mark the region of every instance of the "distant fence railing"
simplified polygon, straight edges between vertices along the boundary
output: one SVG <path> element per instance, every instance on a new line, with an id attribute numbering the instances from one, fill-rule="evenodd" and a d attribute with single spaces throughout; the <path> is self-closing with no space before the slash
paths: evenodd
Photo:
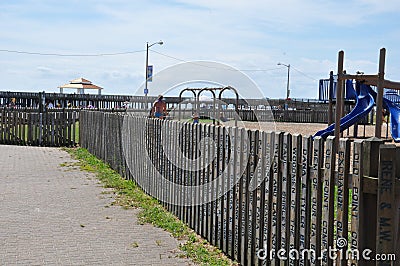
<path id="1" fill-rule="evenodd" d="M 328 114 L 327 110 L 312 110 L 314 109 L 306 110 L 290 110 L 274 109 L 270 111 L 268 110 L 239 110 L 239 115 L 242 120 L 247 121 L 263 121 L 267 120 L 270 115 L 270 112 L 272 112 L 274 121 L 278 122 L 299 123 L 328 123 Z M 362 124 L 373 124 L 373 117 L 370 115 L 366 116 L 357 123 Z M 346 113 L 351 112 L 349 108 Z"/>
<path id="2" fill-rule="evenodd" d="M 69 147 L 77 145 L 78 140 L 78 124 L 79 112 L 68 110 L 38 113 L 32 110 L 22 110 L 5 108 L 0 110 L 0 144 L 21 145 L 44 146 L 65 146 Z"/>
<path id="3" fill-rule="evenodd" d="M 234 119 L 236 115 L 241 121 L 259 122 L 268 122 L 273 121 L 277 122 L 298 123 L 328 123 L 328 114 L 327 110 L 292 110 L 274 109 L 270 110 L 258 109 L 253 110 L 239 109 L 237 114 L 235 110 L 231 110 L 223 110 L 219 112 L 215 112 L 212 110 L 200 110 L 200 116 L 211 117 L 217 115 L 216 119 L 218 119 L 222 116 L 226 119 Z M 373 119 L 371 115 L 366 116 L 357 123 L 362 124 L 373 124 Z M 189 110 L 181 110 L 182 117 L 190 117 L 193 111 Z M 351 110 L 346 110 L 348 114 Z M 175 116 L 177 113 L 175 111 Z"/>
<path id="4" fill-rule="evenodd" d="M 64 146 L 68 147 L 75 146 L 79 141 L 79 119 L 80 111 L 87 109 L 82 108 L 51 108 L 45 109 L 42 113 L 38 108 L 22 107 L 13 107 L 11 108 L 0 108 L 0 144 L 20 145 L 24 145 L 57 147 Z M 106 109 L 92 108 L 92 110 L 103 112 L 120 113 L 125 113 L 127 109 L 117 108 L 110 108 Z"/>
<path id="5" fill-rule="evenodd" d="M 253 110 L 239 109 L 238 111 L 227 109 L 215 112 L 211 109 L 203 109 L 198 113 L 202 117 L 207 117 L 214 118 L 219 119 L 222 117 L 226 119 L 233 120 L 235 116 L 239 119 L 243 121 L 258 122 L 269 122 L 273 121 L 280 122 L 305 123 L 328 123 L 328 115 L 326 110 L 277 110 L 275 109 L 271 110 L 257 109 Z M 181 110 L 181 117 L 191 117 L 193 110 Z M 174 110 L 176 117 L 179 112 L 175 111 Z"/>
<path id="6" fill-rule="evenodd" d="M 400 173 L 400 149 L 376 139 L 351 141 L 341 138 L 338 150 L 335 149 L 334 138 L 330 137 L 326 140 L 285 133 L 253 131 L 240 128 L 157 120 L 118 114 L 83 111 L 81 115 L 80 145 L 102 159 L 127 179 L 134 179 L 148 193 L 162 200 L 165 207 L 186 223 L 198 233 L 242 265 L 274 265 L 278 263 L 293 265 L 332 265 L 334 261 L 338 265 L 395 265 L 394 256 L 400 259 L 399 215 L 400 199 L 399 185 Z M 172 190 L 174 184 L 183 185 L 179 194 Z M 376 253 L 386 257 L 386 261 L 376 261 Z M 194 190 L 190 188 L 207 184 L 206 189 Z M 207 200 L 199 204 L 190 204 L 203 199 Z M 372 250 L 364 257 L 366 248 Z M 351 255 L 357 250 L 359 257 Z M 167 153 L 171 149 L 175 151 L 172 155 Z"/>

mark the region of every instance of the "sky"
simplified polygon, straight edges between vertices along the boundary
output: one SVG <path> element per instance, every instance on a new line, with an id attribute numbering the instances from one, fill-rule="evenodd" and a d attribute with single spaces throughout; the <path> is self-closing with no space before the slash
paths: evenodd
<path id="1" fill-rule="evenodd" d="M 15 1 L 1 0 L 0 5 L 0 91 L 36 91 L 57 92 L 57 87 L 79 77 L 83 77 L 104 88 L 103 94 L 142 95 L 145 76 L 146 42 L 150 44 L 163 40 L 163 45 L 154 44 L 149 50 L 149 64 L 154 66 L 153 82 L 148 83 L 150 96 L 157 91 L 169 91 L 167 85 L 157 81 L 157 75 L 168 74 L 171 78 L 179 76 L 180 81 L 185 80 L 191 70 L 202 71 L 201 62 L 213 62 L 213 67 L 203 67 L 205 72 L 219 73 L 219 82 L 224 86 L 231 85 L 233 72 L 254 82 L 265 98 L 285 98 L 288 68 L 277 63 L 290 64 L 290 98 L 318 98 L 318 80 L 328 78 L 330 70 L 337 71 L 337 57 L 340 50 L 345 51 L 345 68 L 349 74 L 361 71 L 367 74 L 376 74 L 378 70 L 379 49 L 386 48 L 386 78 L 399 81 L 400 77 L 400 1 L 396 0 L 334 0 L 281 0 L 277 1 L 261 0 L 246 1 L 236 0 L 149 0 L 145 1 L 99 0 L 78 1 L 22 0 Z M 252 97 L 253 86 L 237 85 L 242 97 Z M 220 72 L 219 66 L 223 69 L 225 64 L 228 70 Z M 169 72 L 171 68 L 181 70 Z M 231 73 L 225 77 L 224 72 Z"/>

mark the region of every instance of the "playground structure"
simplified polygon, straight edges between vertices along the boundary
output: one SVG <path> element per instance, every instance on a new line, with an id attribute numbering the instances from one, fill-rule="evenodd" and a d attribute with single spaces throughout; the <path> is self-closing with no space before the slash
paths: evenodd
<path id="1" fill-rule="evenodd" d="M 214 124 L 216 123 L 217 111 L 217 105 L 218 107 L 218 112 L 220 112 L 220 117 L 223 113 L 221 102 L 223 102 L 222 97 L 222 93 L 227 90 L 233 91 L 236 97 L 235 105 L 235 113 L 239 113 L 238 109 L 239 103 L 239 95 L 236 89 L 230 86 L 225 87 L 217 88 L 186 88 L 182 90 L 179 94 L 178 115 L 178 119 L 180 122 L 181 118 L 181 110 L 182 96 L 185 91 L 190 91 L 193 93 L 195 101 L 194 102 L 194 108 L 193 113 L 200 114 L 200 97 L 202 92 L 207 91 L 211 92 L 213 96 L 212 102 L 213 102 L 212 106 L 213 110 L 213 115 L 212 119 Z M 218 102 L 217 104 L 216 93 L 219 90 L 218 98 Z M 235 126 L 237 126 L 237 116 L 235 116 Z"/>
<path id="2" fill-rule="evenodd" d="M 337 77 L 336 100 L 335 123 L 328 126 L 329 127 L 316 133 L 315 136 L 320 136 L 324 138 L 334 134 L 337 141 L 341 135 L 341 132 L 359 121 L 369 113 L 376 103 L 376 109 L 375 137 L 381 138 L 382 124 L 382 118 L 383 106 L 390 111 L 390 121 L 392 137 L 396 142 L 400 142 L 400 133 L 398 125 L 400 121 L 400 107 L 387 98 L 384 98 L 384 88 L 395 90 L 400 90 L 400 82 L 396 82 L 384 79 L 386 49 L 382 48 L 380 51 L 379 66 L 379 72 L 375 75 L 365 75 L 358 72 L 356 75 L 347 74 L 343 69 L 344 61 L 344 52 L 340 51 L 338 55 L 338 72 Z M 350 87 L 349 80 L 355 80 L 358 85 L 358 92 L 356 96 L 356 104 L 353 110 L 347 115 L 343 117 L 344 109 L 344 92 L 345 88 L 344 84 L 346 80 L 346 88 Z M 372 90 L 371 85 L 377 87 L 377 94 Z M 330 101 L 330 106 L 328 112 L 330 113 L 332 109 Z M 333 90 L 329 88 L 330 94 Z M 349 89 L 345 90 L 349 93 Z M 332 96 L 330 96 L 331 101 Z"/>

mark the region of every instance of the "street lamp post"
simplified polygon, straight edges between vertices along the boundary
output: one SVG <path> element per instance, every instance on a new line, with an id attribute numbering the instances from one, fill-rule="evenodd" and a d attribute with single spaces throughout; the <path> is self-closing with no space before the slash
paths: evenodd
<path id="1" fill-rule="evenodd" d="M 158 44 L 159 45 L 163 45 L 163 41 L 160 40 L 160 41 L 153 43 L 149 45 L 148 41 L 147 43 L 146 41 L 146 61 L 145 78 L 145 87 L 144 92 L 146 99 L 146 107 L 147 109 L 147 105 L 148 85 L 148 60 L 149 48 L 153 46 L 154 45 Z"/>
<path id="2" fill-rule="evenodd" d="M 287 65 L 282 63 L 278 63 L 277 65 L 282 65 L 286 67 L 287 67 L 288 71 L 287 72 L 287 84 L 286 99 L 289 99 L 290 95 L 290 89 L 289 85 L 290 75 L 290 64 Z"/>

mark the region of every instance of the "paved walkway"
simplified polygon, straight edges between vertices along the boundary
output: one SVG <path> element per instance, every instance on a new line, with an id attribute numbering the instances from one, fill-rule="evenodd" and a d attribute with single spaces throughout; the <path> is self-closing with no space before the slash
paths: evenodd
<path id="1" fill-rule="evenodd" d="M 178 258 L 178 242 L 166 232 L 150 225 L 139 225 L 137 221 L 137 210 L 125 210 L 118 206 L 109 206 L 113 200 L 110 194 L 101 193 L 106 190 L 101 187 L 94 175 L 69 167 L 60 167 L 61 163 L 72 163 L 73 161 L 67 153 L 55 148 L 7 146 L 0 145 L 0 265 L 187 265 L 191 264 L 190 260 Z"/>

